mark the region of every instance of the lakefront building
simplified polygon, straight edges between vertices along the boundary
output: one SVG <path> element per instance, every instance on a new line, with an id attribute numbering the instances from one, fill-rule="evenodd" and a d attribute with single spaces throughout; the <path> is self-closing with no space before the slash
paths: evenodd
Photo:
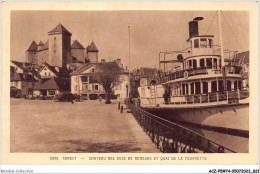
<path id="1" fill-rule="evenodd" d="M 99 73 L 103 73 L 109 70 L 109 71 L 118 70 L 120 73 L 117 74 L 118 78 L 118 82 L 116 86 L 114 86 L 111 93 L 117 96 L 117 98 L 126 98 L 127 96 L 128 86 L 129 80 L 128 76 L 128 72 L 125 72 L 123 68 L 122 69 L 121 59 L 117 59 L 116 61 L 112 62 L 104 62 L 106 61 L 92 63 L 92 62 L 87 63 L 71 73 L 71 93 L 73 94 L 77 94 L 81 96 L 86 96 L 86 98 L 93 96 L 105 95 L 105 91 L 102 85 L 97 82 L 96 78 Z"/>

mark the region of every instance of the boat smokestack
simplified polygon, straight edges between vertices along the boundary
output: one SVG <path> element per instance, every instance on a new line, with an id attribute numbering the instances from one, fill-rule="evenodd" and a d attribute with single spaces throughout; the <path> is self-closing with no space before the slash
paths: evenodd
<path id="1" fill-rule="evenodd" d="M 198 36 L 199 35 L 198 22 L 199 21 L 203 20 L 205 18 L 201 17 L 195 17 L 192 22 L 191 20 L 189 23 L 189 38 L 191 38 L 195 36 Z"/>
<path id="2" fill-rule="evenodd" d="M 198 36 L 199 35 L 198 26 L 198 21 L 190 21 L 189 24 L 189 38 L 191 38 L 195 36 Z"/>

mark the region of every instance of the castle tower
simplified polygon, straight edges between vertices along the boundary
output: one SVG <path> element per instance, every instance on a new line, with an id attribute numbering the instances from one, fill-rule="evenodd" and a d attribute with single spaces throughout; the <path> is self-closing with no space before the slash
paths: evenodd
<path id="1" fill-rule="evenodd" d="M 38 46 L 36 42 L 34 41 L 33 40 L 26 52 L 26 61 L 29 63 L 37 64 L 37 52 Z"/>
<path id="2" fill-rule="evenodd" d="M 92 42 L 87 48 L 87 58 L 90 62 L 94 62 L 92 63 L 98 62 L 98 53 L 99 51 L 93 41 Z"/>
<path id="3" fill-rule="evenodd" d="M 70 63 L 71 61 L 71 36 L 72 34 L 62 25 L 60 24 L 55 27 L 55 28 L 48 32 L 49 38 L 49 61 L 48 61 L 50 65 L 55 66 L 62 67 L 66 67 L 67 63 Z"/>
<path id="4" fill-rule="evenodd" d="M 85 49 L 76 39 L 71 46 L 71 54 L 72 56 L 72 63 L 73 61 L 85 63 L 85 58 L 84 51 Z M 73 60 L 73 59 L 77 59 L 75 60 Z"/>
<path id="5" fill-rule="evenodd" d="M 37 47 L 37 50 L 41 50 L 43 46 L 44 45 L 42 41 L 40 41 Z"/>

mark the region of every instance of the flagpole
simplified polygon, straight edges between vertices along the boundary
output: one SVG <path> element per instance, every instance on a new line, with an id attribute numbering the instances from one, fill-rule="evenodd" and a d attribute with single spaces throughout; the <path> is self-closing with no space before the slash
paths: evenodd
<path id="1" fill-rule="evenodd" d="M 128 98 L 130 98 L 130 87 L 131 89 L 130 80 L 130 26 L 128 26 L 129 40 L 129 69 L 128 67 L 129 75 L 129 84 L 128 87 L 129 85 L 128 90 Z"/>

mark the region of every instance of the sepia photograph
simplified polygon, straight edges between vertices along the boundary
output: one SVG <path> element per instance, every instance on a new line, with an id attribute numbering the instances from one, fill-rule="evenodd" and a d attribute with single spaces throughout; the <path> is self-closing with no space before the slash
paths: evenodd
<path id="1" fill-rule="evenodd" d="M 194 11 L 163 11 L 103 12 L 13 11 L 11 15 L 11 48 L 10 79 L 11 115 L 11 152 L 54 152 L 71 153 L 84 152 L 88 153 L 99 152 L 109 153 L 124 152 L 156 153 L 163 152 L 169 153 L 202 152 L 248 153 L 249 138 L 249 39 L 249 13 L 242 11 L 210 11 L 206 12 Z"/>
<path id="2" fill-rule="evenodd" d="M 36 163 L 78 163 L 82 164 L 89 163 L 97 164 L 130 163 L 160 164 L 175 163 L 204 163 L 216 159 L 216 163 L 221 164 L 221 159 L 228 157 L 237 158 L 237 163 L 244 159 L 234 155 L 250 155 L 258 150 L 253 148 L 257 142 L 258 102 L 256 90 L 258 76 L 250 71 L 257 71 L 257 49 L 252 49 L 252 12 L 247 8 L 233 10 L 229 8 L 205 9 L 180 8 L 160 10 L 155 8 L 150 10 L 121 8 L 121 10 L 94 10 L 87 6 L 85 10 L 73 8 L 71 10 L 58 8 L 34 10 L 17 8 L 9 11 L 9 42 L 5 44 L 10 46 L 6 51 L 10 57 L 2 57 L 8 66 L 7 71 L 1 70 L 6 83 L 2 84 L 6 91 L 8 109 L 1 124 L 8 120 L 4 130 L 8 130 L 4 147 L 8 151 L 5 157 L 10 163 L 16 157 L 16 162 L 20 163 L 32 161 Z"/>

